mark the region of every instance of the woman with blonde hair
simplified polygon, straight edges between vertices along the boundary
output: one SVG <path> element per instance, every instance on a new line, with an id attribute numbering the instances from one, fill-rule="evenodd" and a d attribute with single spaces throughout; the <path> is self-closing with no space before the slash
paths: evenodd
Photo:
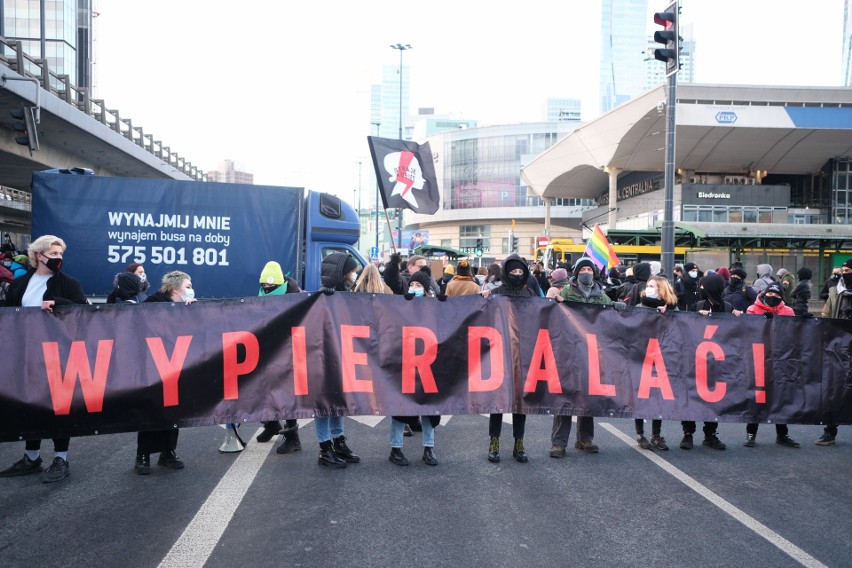
<path id="1" fill-rule="evenodd" d="M 644 289 L 640 292 L 637 308 L 655 309 L 662 314 L 669 310 L 677 310 L 678 298 L 672 286 L 666 278 L 659 276 L 652 276 L 647 281 Z M 650 442 L 644 435 L 644 420 L 640 418 L 635 418 L 635 427 L 638 445 L 643 449 L 669 450 L 665 440 L 661 433 L 662 419 L 652 419 L 652 435 Z"/>
<path id="2" fill-rule="evenodd" d="M 372 264 L 368 264 L 363 270 L 355 285 L 354 292 L 375 293 L 393 294 L 392 289 L 384 283 L 382 276 L 377 267 Z"/>

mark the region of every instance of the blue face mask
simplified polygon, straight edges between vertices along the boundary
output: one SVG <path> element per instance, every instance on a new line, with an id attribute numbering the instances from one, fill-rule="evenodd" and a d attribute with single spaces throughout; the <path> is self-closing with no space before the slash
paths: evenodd
<path id="1" fill-rule="evenodd" d="M 193 299 L 195 298 L 195 294 L 194 289 L 186 289 L 183 297 L 185 302 L 187 300 Z"/>
<path id="2" fill-rule="evenodd" d="M 413 295 L 416 297 L 420 297 L 424 296 L 425 292 L 426 291 L 422 288 L 415 288 L 411 287 L 410 289 L 409 287 L 408 293 Z"/>

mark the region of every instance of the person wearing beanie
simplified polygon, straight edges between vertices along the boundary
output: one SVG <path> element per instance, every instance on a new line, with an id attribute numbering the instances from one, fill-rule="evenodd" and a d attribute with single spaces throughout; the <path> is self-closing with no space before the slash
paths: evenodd
<path id="1" fill-rule="evenodd" d="M 704 299 L 689 306 L 689 311 L 696 312 L 702 316 L 709 316 L 715 313 L 723 314 L 732 313 L 736 316 L 740 316 L 743 312 L 734 308 L 732 304 L 724 300 L 723 295 L 725 288 L 724 279 L 719 275 L 714 273 L 703 277 L 700 283 L 703 291 Z M 726 446 L 717 436 L 718 422 L 704 422 L 703 430 L 705 438 L 702 445 L 718 450 L 724 450 Z M 680 445 L 680 449 L 689 450 L 693 448 L 693 436 L 696 430 L 696 421 L 682 421 L 683 435 Z"/>
<path id="2" fill-rule="evenodd" d="M 581 257 L 575 264 L 572 270 L 572 276 L 567 285 L 562 288 L 560 295 L 564 302 L 575 302 L 605 306 L 614 303 L 605 293 L 598 281 L 598 268 L 590 257 Z M 552 427 L 550 457 L 559 459 L 565 457 L 572 428 L 572 415 L 554 415 Z M 594 433 L 594 427 L 593 416 L 578 416 L 577 420 L 578 426 L 576 435 L 575 448 L 587 453 L 597 453 L 600 449 L 593 443 Z"/>
<path id="3" fill-rule="evenodd" d="M 480 293 L 480 287 L 472 275 L 470 266 L 467 260 L 461 260 L 458 264 L 455 277 L 449 282 L 446 288 L 446 296 L 458 296 L 476 294 Z"/>
<path id="4" fill-rule="evenodd" d="M 501 285 L 490 290 L 482 291 L 483 296 L 487 298 L 490 294 L 503 295 L 524 298 L 532 298 L 539 295 L 530 288 L 529 283 L 531 276 L 527 261 L 517 254 L 513 253 L 506 257 L 503 262 L 500 275 Z M 526 414 L 512 413 L 512 425 L 514 441 L 513 456 L 518 463 L 528 463 L 528 457 L 525 451 L 524 442 Z M 495 413 L 490 415 L 489 422 L 489 432 L 490 440 L 487 458 L 489 462 L 496 463 L 500 461 L 500 439 L 502 428 L 502 414 Z M 522 379 L 515 377 L 516 381 Z"/>
<path id="5" fill-rule="evenodd" d="M 796 316 L 807 316 L 809 312 L 808 304 L 811 297 L 811 288 L 812 270 L 806 267 L 798 268 L 797 275 L 798 283 L 791 293 L 792 308 Z"/>
<path id="6" fill-rule="evenodd" d="M 320 447 L 318 461 L 319 465 L 337 469 L 345 468 L 349 463 L 360 463 L 360 457 L 353 453 L 347 444 L 344 434 L 344 418 L 340 416 L 316 416 L 314 420 L 316 437 Z M 335 252 L 325 257 L 321 264 L 321 273 L 322 291 L 327 292 L 348 292 L 354 288 L 357 277 L 358 264 L 349 254 L 342 252 Z"/>
<path id="7" fill-rule="evenodd" d="M 437 466 L 439 462 L 434 452 L 435 434 L 435 429 L 440 422 L 440 415 L 426 415 L 422 416 L 391 416 L 390 440 L 391 450 L 388 461 L 396 466 L 408 466 L 409 462 L 402 452 L 405 426 L 422 432 L 423 453 L 422 460 L 426 465 Z M 404 298 L 415 301 L 422 309 L 429 309 L 428 304 L 421 303 L 417 298 L 434 297 L 431 287 L 431 270 L 426 266 L 410 274 L 409 287 Z M 410 361 L 403 361 L 403 365 L 409 365 Z"/>
<path id="8" fill-rule="evenodd" d="M 735 268 L 730 271 L 730 280 L 726 286 L 723 295 L 724 301 L 728 302 L 738 311 L 745 312 L 749 306 L 753 304 L 757 297 L 757 292 L 751 287 L 744 283 L 747 276 L 746 272 L 740 268 Z"/>
<path id="9" fill-rule="evenodd" d="M 456 274 L 455 267 L 451 264 L 448 263 L 443 270 L 443 274 L 440 280 L 437 282 L 439 286 L 439 294 L 446 294 L 446 289 L 448 285 L 454 278 Z"/>
<path id="10" fill-rule="evenodd" d="M 568 284 L 568 273 L 566 269 L 562 268 L 556 268 L 550 275 L 550 286 L 547 291 L 546 296 L 547 298 L 551 298 L 561 302 L 562 298 L 560 295 L 561 290 Z"/>
<path id="11" fill-rule="evenodd" d="M 424 268 L 411 274 L 408 280 L 409 286 L 407 294 L 417 297 L 434 297 L 435 295 L 432 290 L 431 287 L 432 278 L 428 267 L 424 267 Z"/>
<path id="12" fill-rule="evenodd" d="M 699 300 L 698 288 L 699 282 L 704 275 L 697 265 L 692 262 L 687 262 L 684 266 L 684 270 L 680 280 L 680 289 L 678 306 L 679 310 L 684 311 L 688 310 L 690 306 Z"/>
<path id="13" fill-rule="evenodd" d="M 762 315 L 766 317 L 783 316 L 791 316 L 795 315 L 793 310 L 783 302 L 784 288 L 781 283 L 771 283 L 759 296 L 754 304 L 748 308 L 747 313 Z M 794 441 L 789 435 L 787 424 L 776 423 L 776 443 L 786 447 L 797 448 L 801 445 Z M 759 423 L 748 423 L 746 428 L 747 432 L 747 438 L 744 444 L 745 447 L 754 447 L 756 443 L 756 435 L 759 427 Z"/>
<path id="14" fill-rule="evenodd" d="M 301 292 L 297 282 L 289 277 L 285 276 L 279 263 L 275 261 L 268 261 L 262 270 L 259 277 L 259 286 L 258 297 L 265 297 L 275 296 Z M 263 429 L 256 437 L 257 442 L 262 443 L 268 442 L 278 434 L 282 434 L 282 442 L 276 449 L 277 454 L 286 454 L 302 450 L 298 432 L 298 423 L 296 419 L 286 419 L 286 427 L 282 427 L 280 421 L 276 420 L 263 422 Z"/>
<path id="15" fill-rule="evenodd" d="M 715 272 L 720 275 L 725 279 L 726 283 L 727 284 L 730 280 L 730 270 L 726 267 L 721 267 Z"/>

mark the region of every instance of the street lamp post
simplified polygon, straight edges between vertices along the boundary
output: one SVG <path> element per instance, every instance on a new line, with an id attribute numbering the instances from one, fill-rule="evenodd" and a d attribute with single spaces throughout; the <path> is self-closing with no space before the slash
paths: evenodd
<path id="1" fill-rule="evenodd" d="M 409 44 L 396 43 L 389 46 L 393 49 L 399 50 L 399 128 L 398 132 L 399 140 L 403 140 L 403 117 L 402 113 L 403 89 L 403 70 L 402 66 L 403 58 L 403 52 L 414 47 Z M 397 230 L 398 234 L 397 243 L 397 249 L 401 249 L 402 237 L 402 209 L 397 209 Z"/>

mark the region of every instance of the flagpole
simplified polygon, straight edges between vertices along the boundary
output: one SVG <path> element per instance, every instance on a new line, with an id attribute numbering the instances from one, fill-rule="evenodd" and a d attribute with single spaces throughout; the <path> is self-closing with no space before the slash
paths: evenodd
<path id="1" fill-rule="evenodd" d="M 388 213 L 386 208 L 384 211 L 388 228 L 393 251 L 395 253 L 397 252 L 397 248 L 393 238 L 392 237 L 393 230 L 389 218 Z M 399 237 L 401 243 L 401 229 Z"/>

